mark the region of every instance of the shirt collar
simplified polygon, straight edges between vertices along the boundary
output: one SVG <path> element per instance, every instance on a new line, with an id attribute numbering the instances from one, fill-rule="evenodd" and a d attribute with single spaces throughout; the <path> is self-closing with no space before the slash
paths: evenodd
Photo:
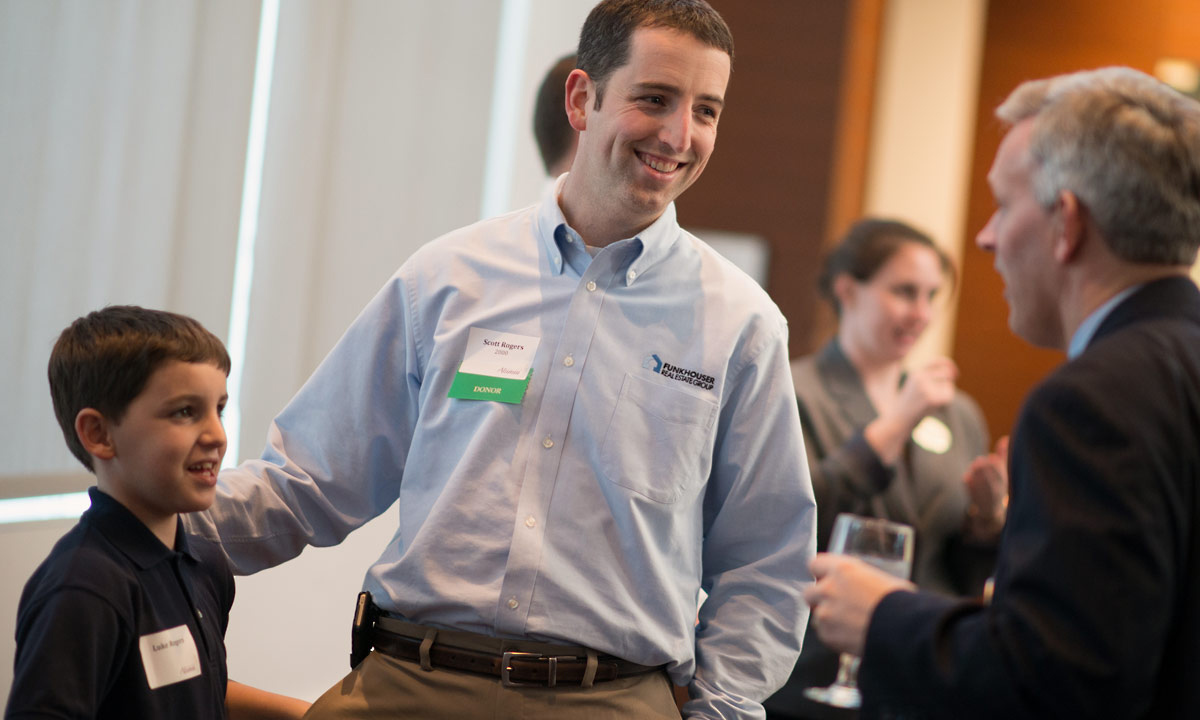
<path id="1" fill-rule="evenodd" d="M 537 232 L 545 248 L 549 259 L 551 272 L 556 275 L 561 274 L 568 265 L 580 275 L 591 261 L 578 234 L 567 224 L 558 201 L 559 194 L 568 174 L 563 174 L 544 193 L 537 214 Z M 678 239 L 681 231 L 676 221 L 676 210 L 673 201 L 654 222 L 635 236 L 613 243 L 610 247 L 624 246 L 634 248 L 628 255 L 631 259 L 625 273 L 624 282 L 627 287 L 634 284 L 645 271 L 666 257 Z"/>
<path id="2" fill-rule="evenodd" d="M 1078 327 L 1071 340 L 1068 350 L 1068 358 L 1073 359 L 1082 353 L 1105 318 L 1126 298 L 1142 286 L 1138 284 L 1124 289 L 1112 297 L 1090 314 Z"/>
<path id="3" fill-rule="evenodd" d="M 183 530 L 182 522 L 177 519 L 175 544 L 176 550 L 168 549 L 134 514 L 118 501 L 96 487 L 88 489 L 91 505 L 82 518 L 91 523 L 122 552 L 143 570 L 161 562 L 171 559 L 178 553 L 196 560 L 189 547 L 186 534 Z"/>

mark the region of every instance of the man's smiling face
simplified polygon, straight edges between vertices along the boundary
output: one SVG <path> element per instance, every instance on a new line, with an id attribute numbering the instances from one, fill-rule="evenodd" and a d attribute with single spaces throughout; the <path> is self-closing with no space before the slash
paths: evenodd
<path id="1" fill-rule="evenodd" d="M 715 144 L 717 126 L 730 73 L 730 58 L 724 51 L 705 44 L 689 34 L 665 28 L 642 27 L 632 33 L 629 61 L 608 76 L 598 103 L 597 86 L 580 71 L 587 92 L 573 108 L 573 121 L 582 132 L 572 172 L 584 193 L 573 198 L 592 208 L 605 208 L 607 217 L 616 226 L 633 234 L 650 224 L 701 175 Z"/>

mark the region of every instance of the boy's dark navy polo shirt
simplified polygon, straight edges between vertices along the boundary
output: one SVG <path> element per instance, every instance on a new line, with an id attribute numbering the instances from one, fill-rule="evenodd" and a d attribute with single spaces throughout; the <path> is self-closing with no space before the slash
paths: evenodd
<path id="1" fill-rule="evenodd" d="M 56 545 L 25 586 L 18 609 L 14 681 L 5 717 L 79 717 L 127 720 L 135 718 L 169 718 L 176 720 L 224 718 L 227 675 L 224 636 L 234 595 L 234 580 L 221 552 L 210 541 L 184 534 L 181 522 L 176 529 L 176 551 L 165 547 L 139 519 L 111 497 L 93 487 L 89 492 L 93 503 L 78 523 Z M 151 689 L 143 662 L 140 638 L 184 625 L 193 638 L 200 663 L 200 675 Z"/>

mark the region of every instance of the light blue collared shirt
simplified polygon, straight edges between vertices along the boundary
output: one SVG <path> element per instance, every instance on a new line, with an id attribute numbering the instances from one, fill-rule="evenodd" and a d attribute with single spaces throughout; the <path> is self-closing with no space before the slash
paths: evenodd
<path id="1" fill-rule="evenodd" d="M 674 205 L 637 237 L 613 243 L 592 257 L 565 221 L 551 191 L 540 204 L 461 229 L 422 247 L 394 274 L 271 427 L 264 457 L 222 473 L 214 510 L 191 523 L 199 533 L 220 539 L 238 573 L 252 572 L 294 557 L 307 545 L 333 545 L 399 499 L 398 531 L 363 582 L 383 608 L 415 622 L 494 635 L 579 644 L 646 665 L 667 664 L 675 682 L 692 686 L 688 717 L 751 717 L 762 713 L 759 702 L 786 680 L 797 657 L 808 613 L 800 592 L 812 580 L 806 566 L 815 549 L 815 507 L 789 367 L 786 320 L 755 282 L 676 223 Z M 520 405 L 447 398 L 472 327 L 539 338 L 529 387 Z M 696 620 L 701 587 L 709 594 Z"/>
<path id="2" fill-rule="evenodd" d="M 1143 285 L 1139 284 L 1127 288 L 1119 292 L 1108 300 L 1095 310 L 1079 325 L 1071 340 L 1068 350 L 1068 358 L 1073 359 L 1082 353 L 1105 318 L 1126 298 Z"/>

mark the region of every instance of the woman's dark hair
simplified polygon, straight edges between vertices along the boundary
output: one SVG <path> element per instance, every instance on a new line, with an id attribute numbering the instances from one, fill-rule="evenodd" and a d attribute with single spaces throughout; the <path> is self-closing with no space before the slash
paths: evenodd
<path id="1" fill-rule="evenodd" d="M 821 295 L 829 301 L 840 317 L 841 309 L 833 289 L 834 280 L 841 274 L 846 274 L 860 282 L 869 281 L 903 244 L 914 243 L 926 247 L 936 253 L 943 271 L 953 284 L 956 280 L 955 269 L 948 255 L 925 233 L 901 221 L 876 218 L 865 218 L 855 223 L 826 257 L 818 285 Z"/>

